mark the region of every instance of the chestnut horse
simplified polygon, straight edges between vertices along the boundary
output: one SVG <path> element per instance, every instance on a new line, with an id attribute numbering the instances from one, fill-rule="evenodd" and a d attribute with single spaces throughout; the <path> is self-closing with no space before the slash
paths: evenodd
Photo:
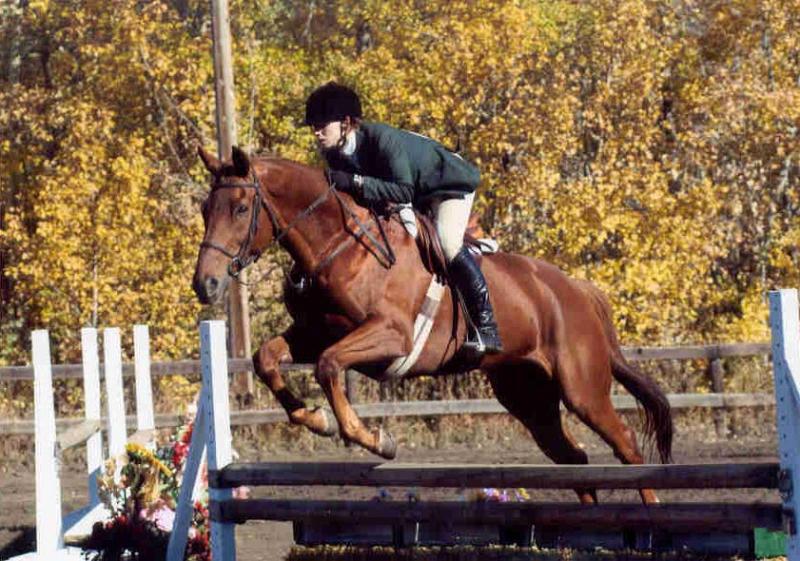
<path id="1" fill-rule="evenodd" d="M 250 158 L 235 147 L 231 161 L 221 161 L 200 148 L 200 156 L 213 178 L 211 191 L 203 206 L 205 228 L 192 285 L 201 303 L 220 301 L 231 277 L 252 261 L 275 240 L 293 257 L 295 268 L 313 279 L 312 289 L 287 301 L 290 312 L 299 318 L 284 334 L 264 342 L 253 358 L 256 373 L 277 397 L 292 423 L 304 425 L 316 434 L 332 436 L 338 428 L 341 437 L 389 460 L 397 454 L 395 441 L 384 429 L 368 430 L 349 404 L 339 378 L 350 367 L 380 381 L 391 362 L 411 351 L 413 325 L 432 277 L 415 242 L 397 221 L 380 219 L 382 225 L 348 195 L 334 190 L 322 170 L 279 158 Z M 546 455 L 559 464 L 588 464 L 588 458 L 562 424 L 560 402 L 600 436 L 624 464 L 642 464 L 643 460 L 635 435 L 614 410 L 610 397 L 612 378 L 621 383 L 644 407 L 644 430 L 654 441 L 662 462 L 670 462 L 672 434 L 671 408 L 664 394 L 652 380 L 628 365 L 622 355 L 606 297 L 590 283 L 570 278 L 552 264 L 520 255 L 501 252 L 481 257 L 504 348 L 502 354 L 482 356 L 478 367 L 487 375 L 498 401 L 522 422 Z M 429 338 L 415 365 L 405 376 L 432 375 L 457 369 L 457 352 L 467 332 L 463 316 L 446 289 Z M 280 363 L 314 361 L 316 376 L 336 419 L 324 408 L 311 409 L 287 388 L 279 370 Z M 583 503 L 596 502 L 594 489 L 575 489 Z M 644 503 L 658 502 L 652 489 L 639 490 Z"/>

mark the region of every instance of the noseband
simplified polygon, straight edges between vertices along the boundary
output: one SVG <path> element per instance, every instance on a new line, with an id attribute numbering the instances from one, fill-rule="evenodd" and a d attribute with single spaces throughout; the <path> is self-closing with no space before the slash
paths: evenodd
<path id="1" fill-rule="evenodd" d="M 251 173 L 251 181 L 247 183 L 239 183 L 219 182 L 212 184 L 212 191 L 219 189 L 232 188 L 254 189 L 254 194 L 250 224 L 247 236 L 235 255 L 222 246 L 212 241 L 203 241 L 200 245 L 200 249 L 207 248 L 215 249 L 232 259 L 228 267 L 228 274 L 236 279 L 243 269 L 258 260 L 261 255 L 262 250 L 252 250 L 250 246 L 257 233 L 259 214 L 262 207 L 267 211 L 273 228 L 273 242 L 279 243 L 299 221 L 311 214 L 321 204 L 328 198 L 331 189 L 327 190 L 301 212 L 284 228 L 280 227 L 277 213 L 268 199 L 262 196 L 259 181 L 255 173 Z"/>

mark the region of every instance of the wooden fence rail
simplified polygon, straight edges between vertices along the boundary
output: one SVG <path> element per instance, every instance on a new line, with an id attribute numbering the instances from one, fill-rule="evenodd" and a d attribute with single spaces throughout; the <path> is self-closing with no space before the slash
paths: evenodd
<path id="1" fill-rule="evenodd" d="M 502 414 L 508 411 L 495 399 L 466 399 L 468 400 L 422 401 L 404 401 L 355 404 L 354 409 L 361 418 L 435 416 L 459 414 Z M 773 394 L 763 393 L 744 394 L 734 393 L 709 394 L 667 394 L 673 409 L 682 409 L 695 407 L 719 410 L 735 407 L 757 407 L 774 405 L 775 401 Z M 284 409 L 251 410 L 232 411 L 230 421 L 233 426 L 280 423 L 288 420 Z M 0 435 L 33 435 L 35 426 L 33 420 L 1 420 L 0 425 Z M 178 413 L 169 413 L 155 415 L 155 428 L 177 427 L 185 422 L 185 416 Z M 634 410 L 638 406 L 630 395 L 612 395 L 612 401 L 618 410 Z M 83 423 L 83 418 L 57 418 L 56 425 L 59 432 L 67 431 Z M 136 426 L 136 416 L 128 416 L 127 425 L 129 429 Z"/>
<path id="2" fill-rule="evenodd" d="M 711 378 L 712 393 L 669 394 L 668 398 L 673 408 L 678 409 L 697 407 L 714 409 L 718 435 L 724 433 L 724 416 L 721 410 L 734 407 L 774 406 L 773 393 L 724 393 L 724 371 L 721 360 L 725 358 L 762 356 L 768 357 L 771 351 L 768 343 L 734 343 L 725 344 L 658 347 L 626 347 L 622 350 L 629 361 L 696 360 L 710 361 L 708 370 Z M 357 413 L 363 418 L 418 416 L 434 416 L 458 414 L 499 414 L 507 411 L 494 399 L 441 400 L 427 401 L 386 401 L 374 403 L 357 403 L 352 399 Z M 287 414 L 281 409 L 238 410 L 231 413 L 231 424 L 235 426 L 284 422 Z M 150 373 L 157 376 L 170 375 L 199 376 L 200 360 L 151 362 Z M 34 433 L 34 420 L 1 420 L 0 435 L 30 435 Z M 0 367 L 0 382 L 33 381 L 33 371 L 31 366 Z M 83 377 L 83 365 L 79 364 L 52 365 L 53 378 L 74 379 Z M 158 428 L 180 426 L 185 420 L 179 412 L 156 415 L 155 424 Z M 228 359 L 228 371 L 232 373 L 252 371 L 252 361 L 247 358 Z M 635 409 L 637 405 L 630 395 L 622 394 L 612 396 L 615 407 L 621 410 Z M 84 420 L 77 418 L 59 418 L 56 423 L 60 433 L 74 429 Z M 314 366 L 310 364 L 290 364 L 281 367 L 283 372 L 309 371 Z M 349 394 L 354 397 L 357 377 L 349 370 L 346 382 Z M 122 367 L 123 377 L 134 376 L 134 363 L 124 363 Z M 132 417 L 127 420 L 130 428 L 135 422 Z M 100 373 L 105 372 L 104 365 L 100 364 Z"/>
<path id="3" fill-rule="evenodd" d="M 768 343 L 733 343 L 724 344 L 654 347 L 624 347 L 623 352 L 626 358 L 631 361 L 690 360 L 703 360 L 714 361 L 726 358 L 770 355 L 770 347 Z M 200 360 L 181 360 L 152 362 L 151 367 L 151 374 L 156 376 L 165 375 L 195 375 L 199 377 L 200 367 Z M 0 382 L 27 380 L 33 380 L 33 370 L 31 366 L 0 366 Z M 83 373 L 81 364 L 52 365 L 53 378 L 81 378 Z M 230 373 L 253 371 L 252 362 L 249 358 L 229 359 L 228 368 Z M 304 371 L 314 368 L 312 364 L 292 364 L 281 366 L 283 372 Z M 134 370 L 133 364 L 123 364 L 123 376 L 133 376 Z M 104 371 L 102 364 L 100 370 Z"/>

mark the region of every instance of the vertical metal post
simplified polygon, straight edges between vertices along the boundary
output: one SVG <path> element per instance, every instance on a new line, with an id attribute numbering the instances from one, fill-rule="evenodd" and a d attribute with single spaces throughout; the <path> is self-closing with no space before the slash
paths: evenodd
<path id="1" fill-rule="evenodd" d="M 798 313 L 798 295 L 796 289 L 773 291 L 769 292 L 770 320 L 772 335 L 772 355 L 774 370 L 776 402 L 776 416 L 779 441 L 780 473 L 779 487 L 785 513 L 787 557 L 791 561 L 800 561 L 800 534 L 797 527 L 797 519 L 800 512 L 800 317 Z"/>
<path id="2" fill-rule="evenodd" d="M 214 69 L 215 75 L 216 114 L 218 154 L 221 159 L 230 159 L 237 135 L 236 128 L 235 96 L 231 49 L 230 18 L 227 0 L 211 0 Z M 247 286 L 247 274 L 244 270 L 239 277 L 239 281 L 230 283 L 228 298 L 228 324 L 230 328 L 230 336 L 229 345 L 231 356 L 236 357 L 251 356 L 251 346 L 249 312 L 249 296 Z M 235 384 L 238 394 L 244 393 L 252 394 L 254 389 L 252 373 L 238 373 Z"/>

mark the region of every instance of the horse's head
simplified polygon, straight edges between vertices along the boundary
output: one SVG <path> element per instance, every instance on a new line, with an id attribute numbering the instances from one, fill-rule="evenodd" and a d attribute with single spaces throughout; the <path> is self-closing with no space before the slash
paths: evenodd
<path id="1" fill-rule="evenodd" d="M 198 151 L 201 159 L 213 177 L 211 190 L 202 207 L 205 230 L 199 253 L 193 280 L 193 288 L 200 301 L 205 304 L 219 302 L 224 294 L 231 277 L 236 275 L 256 258 L 273 234 L 269 218 L 263 228 L 258 228 L 264 217 L 261 208 L 263 200 L 257 177 L 246 154 L 236 147 L 232 148 L 232 161 L 221 161 L 200 147 Z"/>

